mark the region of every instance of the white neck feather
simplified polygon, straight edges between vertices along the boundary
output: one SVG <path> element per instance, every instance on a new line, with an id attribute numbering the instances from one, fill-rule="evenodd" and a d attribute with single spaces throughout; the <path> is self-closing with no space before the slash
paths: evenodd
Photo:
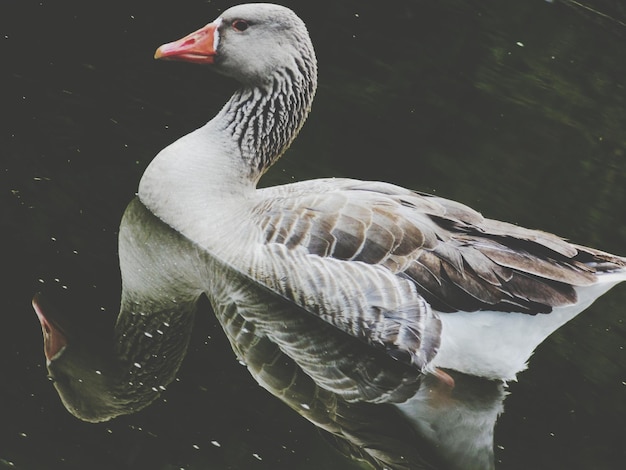
<path id="1" fill-rule="evenodd" d="M 201 220 L 209 220 L 218 216 L 224 207 L 253 195 L 258 181 L 263 174 L 285 151 L 299 132 L 309 112 L 316 86 L 316 66 L 314 56 L 294 59 L 289 67 L 279 68 L 265 83 L 252 87 L 245 87 L 236 92 L 217 115 L 204 126 L 178 140 L 161 151 L 146 169 L 140 183 L 138 194 L 144 205 L 160 218 L 174 228 L 189 236 L 187 228 Z"/>

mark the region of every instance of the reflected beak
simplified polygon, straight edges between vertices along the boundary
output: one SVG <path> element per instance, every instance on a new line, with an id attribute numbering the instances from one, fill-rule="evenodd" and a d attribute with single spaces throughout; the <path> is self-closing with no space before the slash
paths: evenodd
<path id="1" fill-rule="evenodd" d="M 219 37 L 218 29 L 219 25 L 219 20 L 218 20 L 176 41 L 162 45 L 156 51 L 154 55 L 155 59 L 166 59 L 183 61 L 204 64 L 214 64 Z"/>
<path id="2" fill-rule="evenodd" d="M 62 331 L 46 318 L 43 309 L 41 295 L 37 294 L 32 301 L 32 305 L 40 322 L 44 339 L 44 351 L 46 358 L 48 364 L 60 354 L 68 344 L 67 336 Z"/>

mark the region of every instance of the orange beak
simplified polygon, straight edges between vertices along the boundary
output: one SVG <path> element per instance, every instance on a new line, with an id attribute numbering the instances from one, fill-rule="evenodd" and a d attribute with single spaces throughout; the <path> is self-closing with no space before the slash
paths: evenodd
<path id="1" fill-rule="evenodd" d="M 155 59 L 169 59 L 204 64 L 213 64 L 215 59 L 217 46 L 219 39 L 218 27 L 220 23 L 214 22 L 176 41 L 162 45 L 156 51 L 154 55 Z"/>
<path id="2" fill-rule="evenodd" d="M 48 363 L 58 355 L 64 348 L 68 344 L 68 340 L 64 333 L 53 323 L 48 320 L 44 314 L 42 304 L 42 300 L 40 295 L 36 294 L 32 301 L 32 305 L 40 322 L 44 339 L 44 352 Z"/>

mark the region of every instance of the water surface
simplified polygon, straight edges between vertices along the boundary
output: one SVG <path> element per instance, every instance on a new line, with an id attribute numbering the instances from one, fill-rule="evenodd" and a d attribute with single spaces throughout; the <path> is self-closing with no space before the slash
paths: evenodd
<path id="1" fill-rule="evenodd" d="M 117 233 L 122 213 L 134 194 L 143 169 L 163 146 L 207 121 L 226 100 L 236 85 L 198 66 L 153 62 L 153 49 L 214 19 L 230 2 L 187 0 L 173 4 L 137 0 L 96 4 L 67 0 L 54 2 L 21 0 L 3 3 L 1 33 L 4 124 L 0 134 L 2 149 L 1 195 L 4 287 L 1 337 L 0 467 L 26 469 L 203 468 L 352 468 L 319 435 L 315 427 L 263 390 L 237 361 L 217 321 L 209 314 L 198 316 L 190 350 L 176 381 L 158 403 L 140 413 L 98 425 L 83 423 L 66 413 L 46 376 L 38 322 L 29 305 L 33 293 L 43 288 L 64 292 L 87 314 L 108 321 L 116 316 L 119 300 Z M 294 146 L 262 182 L 267 185 L 324 176 L 346 176 L 387 181 L 462 201 L 488 216 L 560 234 L 576 242 L 626 255 L 626 50 L 623 6 L 607 0 L 589 5 L 606 16 L 568 2 L 526 1 L 415 1 L 363 2 L 345 0 L 329 2 L 286 2 L 306 20 L 319 56 L 320 84 L 312 115 Z M 622 468 L 626 427 L 625 286 L 620 286 L 551 337 L 536 352 L 527 371 L 511 384 L 495 434 L 498 469 L 546 468 L 599 469 Z"/>

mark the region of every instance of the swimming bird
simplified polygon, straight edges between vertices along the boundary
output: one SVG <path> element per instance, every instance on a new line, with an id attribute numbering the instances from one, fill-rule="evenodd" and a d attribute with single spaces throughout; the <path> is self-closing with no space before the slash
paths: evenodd
<path id="1" fill-rule="evenodd" d="M 568 242 L 555 235 L 489 219 L 463 204 L 383 182 L 336 178 L 319 179 L 257 189 L 260 178 L 291 145 L 309 113 L 317 85 L 317 65 L 314 50 L 304 22 L 289 9 L 273 4 L 244 4 L 226 10 L 214 21 L 179 40 L 159 47 L 154 57 L 203 64 L 240 82 L 240 87 L 211 121 L 163 149 L 148 166 L 139 184 L 138 198 L 153 214 L 211 258 L 292 304 L 295 311 L 309 313 L 349 336 L 417 370 L 452 383 L 444 368 L 494 380 L 513 380 L 526 366 L 533 351 L 545 338 L 626 277 L 626 258 Z M 186 343 L 172 351 L 159 334 L 146 343 L 144 331 L 160 330 L 164 322 L 188 335 L 200 288 L 170 299 L 166 309 L 160 300 L 158 312 L 150 312 L 151 298 L 143 299 L 143 284 L 132 285 L 139 269 L 120 254 L 123 282 L 122 303 L 115 335 L 96 351 L 94 341 L 74 341 L 78 335 L 58 326 L 39 297 L 33 301 L 44 331 L 48 369 L 68 409 L 83 419 L 97 421 L 146 406 L 173 377 L 186 351 Z M 146 357 L 167 356 L 171 362 L 148 365 L 138 360 L 132 341 L 157 349 Z M 134 384 L 157 380 L 139 399 L 118 385 L 132 375 Z M 90 395 L 75 390 L 77 369 L 82 377 L 96 369 Z M 217 295 L 208 288 L 204 291 L 219 311 Z"/>
<path id="2" fill-rule="evenodd" d="M 160 219 L 220 259 L 336 327 L 427 373 L 447 368 L 491 379 L 511 380 L 526 367 L 529 357 L 543 340 L 619 282 L 626 280 L 626 258 L 568 242 L 556 235 L 489 219 L 463 204 L 383 182 L 336 178 L 317 179 L 258 189 L 259 179 L 285 152 L 296 137 L 310 111 L 317 84 L 317 61 L 306 26 L 292 10 L 274 4 L 244 4 L 228 9 L 214 21 L 179 40 L 160 46 L 154 57 L 203 64 L 240 82 L 240 87 L 211 121 L 163 149 L 148 166 L 139 184 L 138 198 Z"/>

